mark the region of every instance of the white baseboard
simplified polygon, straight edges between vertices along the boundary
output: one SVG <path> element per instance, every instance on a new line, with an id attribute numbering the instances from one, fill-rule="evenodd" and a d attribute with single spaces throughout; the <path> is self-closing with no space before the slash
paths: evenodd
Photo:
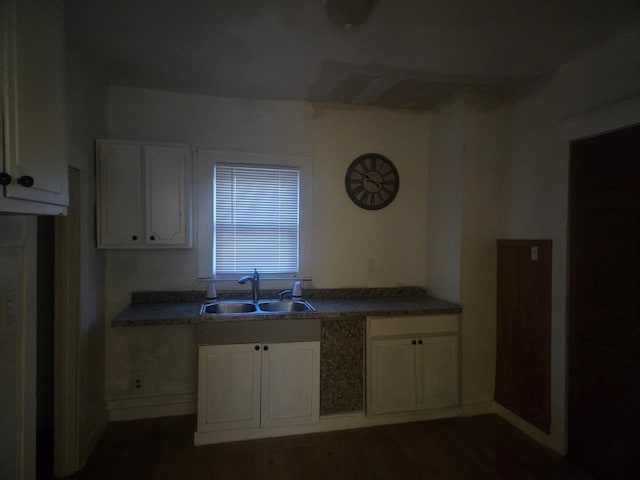
<path id="1" fill-rule="evenodd" d="M 196 413 L 197 406 L 195 393 L 162 395 L 120 399 L 112 399 L 108 401 L 109 421 L 123 421 L 152 418 L 192 414 Z"/>
<path id="2" fill-rule="evenodd" d="M 466 404 L 462 405 L 462 416 L 466 417 L 479 415 L 490 414 L 496 413 L 496 403 L 492 401 L 484 402 Z"/>
<path id="3" fill-rule="evenodd" d="M 102 415 L 95 419 L 91 426 L 88 429 L 85 437 L 80 443 L 79 462 L 77 466 L 77 471 L 82 469 L 105 431 L 109 422 L 109 414 L 105 408 Z"/>
<path id="4" fill-rule="evenodd" d="M 511 424 L 544 446 L 550 446 L 550 437 L 515 414 L 496 402 L 483 402 L 421 412 L 368 416 L 363 412 L 322 416 L 317 423 L 300 425 L 252 429 L 194 432 L 194 445 L 201 445 L 264 438 L 343 430 L 455 417 L 460 416 L 471 416 L 496 413 Z M 121 421 L 191 414 L 195 414 L 197 410 L 196 393 L 154 396 L 120 399 L 112 399 L 108 401 L 109 421 Z M 103 427 L 100 421 L 90 436 L 91 444 L 99 436 Z"/>
<path id="5" fill-rule="evenodd" d="M 550 447 L 550 436 L 529 423 L 497 402 L 494 402 L 495 406 L 495 411 L 499 416 L 524 433 L 545 447 Z"/>
<path id="6" fill-rule="evenodd" d="M 362 412 L 325 416 L 321 417 L 317 423 L 282 427 L 269 427 L 254 429 L 209 431 L 194 433 L 194 445 L 201 445 L 253 439 L 306 434 L 333 431 L 362 428 L 392 424 L 405 423 L 460 416 L 462 412 L 461 407 L 450 407 L 452 408 L 436 409 L 423 412 L 368 416 Z"/>
<path id="7" fill-rule="evenodd" d="M 96 419 L 88 430 L 84 442 L 84 448 L 83 457 L 85 457 L 83 463 L 84 463 L 99 441 L 106 429 L 109 421 L 109 414 L 105 409 L 97 420 Z"/>

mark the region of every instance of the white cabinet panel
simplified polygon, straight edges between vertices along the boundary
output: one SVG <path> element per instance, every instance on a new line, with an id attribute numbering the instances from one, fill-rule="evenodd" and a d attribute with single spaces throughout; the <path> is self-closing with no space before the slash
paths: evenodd
<path id="1" fill-rule="evenodd" d="M 262 426 L 269 426 L 299 424 L 317 422 L 319 415 L 319 371 L 320 353 L 319 342 L 297 342 L 264 345 L 268 348 L 263 351 L 262 382 Z"/>
<path id="2" fill-rule="evenodd" d="M 260 391 L 261 353 L 258 345 L 249 344 L 239 345 L 207 346 L 201 346 L 199 350 L 198 431 L 215 429 L 244 428 L 258 427 L 260 423 Z"/>
<path id="3" fill-rule="evenodd" d="M 2 118 L 0 130 L 4 130 L 2 157 L 0 161 L 0 172 L 10 175 L 10 181 L 4 188 L 0 187 L 0 211 L 30 213 L 55 214 L 65 213 L 68 202 L 68 166 L 65 127 L 64 20 L 63 3 L 58 0 L 7 0 L 0 5 L 0 72 L 2 76 Z"/>
<path id="4" fill-rule="evenodd" d="M 191 244 L 191 164 L 187 147 L 183 145 L 147 145 L 136 142 L 101 140 L 97 142 L 98 180 L 98 247 L 103 248 L 189 248 Z"/>
<path id="5" fill-rule="evenodd" d="M 459 396 L 458 387 L 459 381 L 458 358 L 458 339 L 456 335 L 429 337 L 421 339 L 416 349 L 417 361 L 417 406 L 419 410 L 430 408 L 440 408 L 454 406 L 459 403 Z"/>
<path id="6" fill-rule="evenodd" d="M 142 217 L 142 150 L 141 146 L 136 144 L 115 144 L 108 143 L 99 145 L 98 179 L 99 213 L 98 236 L 100 245 L 109 247 L 124 246 L 129 247 L 136 244 L 142 244 L 144 240 Z"/>
<path id="7" fill-rule="evenodd" d="M 415 350 L 410 339 L 404 338 L 402 339 L 382 339 L 370 341 L 370 347 L 371 389 L 374 394 L 371 399 L 370 412 L 375 414 L 416 410 L 416 373 Z"/>
<path id="8" fill-rule="evenodd" d="M 186 244 L 188 229 L 186 223 L 188 210 L 185 201 L 186 197 L 185 190 L 186 182 L 185 159 L 186 155 L 184 147 L 162 146 L 145 146 L 145 166 L 146 224 L 147 228 L 146 241 L 159 245 L 167 245 Z"/>

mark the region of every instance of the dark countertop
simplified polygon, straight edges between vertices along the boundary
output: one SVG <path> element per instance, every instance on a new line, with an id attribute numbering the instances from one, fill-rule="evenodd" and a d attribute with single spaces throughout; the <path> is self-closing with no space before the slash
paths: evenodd
<path id="1" fill-rule="evenodd" d="M 215 315 L 198 315 L 202 301 L 133 303 L 114 318 L 111 326 L 120 327 L 209 323 L 229 321 L 283 319 L 333 319 L 351 317 L 450 314 L 462 313 L 461 305 L 424 295 L 392 295 L 384 294 L 380 296 L 371 296 L 356 298 L 306 298 L 316 309 L 316 311 L 285 313 L 233 314 Z"/>

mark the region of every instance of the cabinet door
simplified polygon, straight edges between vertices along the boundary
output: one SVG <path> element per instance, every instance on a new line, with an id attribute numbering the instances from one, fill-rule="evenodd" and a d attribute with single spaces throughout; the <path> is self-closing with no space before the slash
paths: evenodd
<path id="1" fill-rule="evenodd" d="M 186 194 L 186 190 L 188 169 L 186 168 L 187 154 L 185 147 L 179 146 L 145 146 L 145 205 L 146 229 L 145 244 L 152 245 L 176 246 L 181 245 L 186 247 L 190 246 L 189 217 L 189 199 Z"/>
<path id="2" fill-rule="evenodd" d="M 99 208 L 98 231 L 98 246 L 110 248 L 131 248 L 142 245 L 144 239 L 142 205 L 142 151 L 140 145 L 123 143 L 99 143 L 98 148 L 98 202 Z"/>
<path id="3" fill-rule="evenodd" d="M 262 426 L 275 426 L 301 424 L 317 422 L 319 418 L 319 382 L 320 342 L 302 342 L 267 344 L 263 345 L 262 370 Z"/>
<path id="4" fill-rule="evenodd" d="M 458 363 L 458 339 L 457 335 L 442 336 L 421 338 L 416 348 L 417 380 L 417 406 L 418 410 L 454 406 L 459 404 L 458 386 L 459 382 Z"/>
<path id="5" fill-rule="evenodd" d="M 239 344 L 235 345 L 203 346 L 199 347 L 198 399 L 197 426 L 199 431 L 260 427 L 260 389 L 261 355 L 260 346 L 256 344 Z"/>
<path id="6" fill-rule="evenodd" d="M 51 213 L 46 205 L 66 206 L 68 202 L 68 181 L 65 127 L 64 26 L 63 3 L 58 0 L 8 0 L 0 7 L 2 43 L 0 65 L 2 77 L 4 144 L 4 171 L 13 177 L 11 183 L 5 187 L 6 199 L 0 200 L 0 210 Z M 33 185 L 28 187 L 18 183 L 20 177 L 33 179 Z M 56 213 L 65 212 L 64 207 Z"/>
<path id="7" fill-rule="evenodd" d="M 400 339 L 383 339 L 371 340 L 370 345 L 371 349 L 369 359 L 371 363 L 369 367 L 368 398 L 368 413 L 373 414 L 412 411 L 416 409 L 416 371 L 415 348 L 410 337 Z"/>

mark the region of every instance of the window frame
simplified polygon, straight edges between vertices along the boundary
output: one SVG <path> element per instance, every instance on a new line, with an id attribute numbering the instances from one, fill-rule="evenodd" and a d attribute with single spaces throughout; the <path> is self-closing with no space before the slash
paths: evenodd
<path id="1" fill-rule="evenodd" d="M 213 223 L 214 207 L 214 172 L 216 163 L 292 168 L 297 168 L 300 173 L 299 198 L 299 240 L 298 263 L 299 271 L 289 274 L 261 274 L 262 279 L 277 279 L 310 278 L 311 227 L 312 201 L 312 160 L 310 156 L 302 155 L 232 152 L 196 147 L 195 152 L 196 206 L 195 204 L 196 219 L 197 279 L 237 280 L 237 274 L 216 274 L 213 269 L 214 263 L 213 253 L 214 241 Z"/>

